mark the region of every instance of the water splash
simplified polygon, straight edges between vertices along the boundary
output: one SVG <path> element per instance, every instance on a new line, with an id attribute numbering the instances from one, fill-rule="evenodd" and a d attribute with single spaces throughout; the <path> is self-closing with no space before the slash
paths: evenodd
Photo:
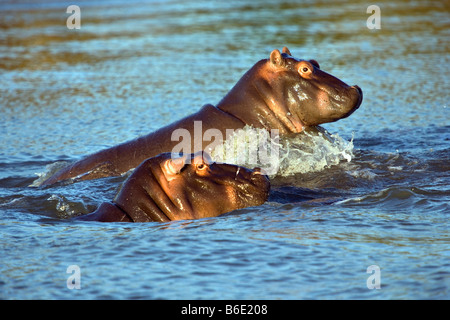
<path id="1" fill-rule="evenodd" d="M 42 183 L 52 176 L 55 173 L 61 169 L 67 166 L 69 162 L 67 161 L 56 161 L 56 162 L 46 165 L 44 171 L 42 172 L 35 173 L 38 177 L 37 179 L 32 182 L 29 186 L 30 187 L 38 187 L 42 185 Z"/>
<path id="2" fill-rule="evenodd" d="M 83 201 L 79 200 L 80 201 L 69 200 L 66 196 L 59 194 L 52 194 L 47 200 L 48 203 L 50 203 L 52 208 L 56 208 L 56 217 L 62 219 L 66 219 L 74 217 L 91 212 L 92 211 Z"/>
<path id="3" fill-rule="evenodd" d="M 276 176 L 289 176 L 300 173 L 304 173 L 317 172 L 336 164 L 344 160 L 350 162 L 353 157 L 353 138 L 349 141 L 345 140 L 337 134 L 331 134 L 321 127 L 313 128 L 306 130 L 301 133 L 281 137 L 266 130 L 247 126 L 240 130 L 236 130 L 223 144 L 219 145 L 211 152 L 211 156 L 214 161 L 235 164 L 251 168 L 260 167 L 272 178 Z"/>
<path id="4" fill-rule="evenodd" d="M 225 142 L 216 146 L 210 153 L 212 159 L 216 162 L 234 164 L 250 168 L 259 167 L 264 170 L 267 174 L 272 175 L 278 171 L 280 164 L 280 160 L 279 151 L 282 147 L 279 135 L 277 130 L 268 131 L 264 129 L 260 129 L 246 126 L 242 129 L 236 130 L 229 136 Z"/>
<path id="5" fill-rule="evenodd" d="M 284 146 L 281 151 L 284 157 L 280 167 L 279 175 L 284 176 L 288 176 L 300 173 L 308 173 L 321 171 L 324 169 L 337 164 L 344 160 L 350 162 L 353 157 L 353 135 L 350 141 L 345 140 L 337 134 L 330 134 L 324 129 L 320 128 L 320 130 L 305 131 L 300 134 L 287 138 L 284 142 Z"/>

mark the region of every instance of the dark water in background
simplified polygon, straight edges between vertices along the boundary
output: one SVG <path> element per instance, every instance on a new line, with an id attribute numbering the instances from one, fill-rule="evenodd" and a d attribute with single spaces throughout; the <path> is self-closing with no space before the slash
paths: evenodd
<path id="1" fill-rule="evenodd" d="M 449 69 L 450 9 L 446 1 L 376 1 L 381 9 L 381 30 L 369 30 L 366 26 L 368 1 L 241 1 L 231 1 L 54 1 L 0 2 L 0 274 L 0 299 L 92 299 L 96 298 L 243 299 L 448 299 L 450 283 L 449 231 L 450 173 Z M 217 218 L 159 224 L 130 224 L 72 223 L 64 218 L 94 210 L 100 202 L 112 199 L 124 178 L 117 177 L 44 188 L 30 187 L 40 175 L 45 174 L 56 161 L 74 161 L 89 153 L 147 133 L 197 110 L 205 103 L 217 103 L 249 67 L 286 44 L 295 57 L 318 59 L 322 69 L 364 89 L 364 105 L 348 119 L 322 126 L 345 142 L 343 148 L 325 148 L 323 152 L 289 164 L 291 168 L 306 162 L 311 167 L 290 175 L 277 175 L 269 202 L 259 207 L 242 210 Z M 81 7 L 81 30 L 66 29 L 66 7 L 72 3 Z M 66 283 L 70 264 L 81 268 L 81 290 L 68 290 Z M 381 269 L 381 289 L 367 289 L 368 266 L 377 264 Z"/>

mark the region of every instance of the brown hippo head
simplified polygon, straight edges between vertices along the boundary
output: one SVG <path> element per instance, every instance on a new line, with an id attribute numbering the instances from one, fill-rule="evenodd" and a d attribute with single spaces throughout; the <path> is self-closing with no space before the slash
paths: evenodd
<path id="1" fill-rule="evenodd" d="M 218 108 L 235 116 L 247 124 L 268 129 L 279 129 L 281 133 L 293 133 L 302 131 L 304 127 L 315 126 L 324 123 L 331 122 L 350 116 L 361 104 L 363 95 L 361 89 L 357 86 L 350 86 L 333 76 L 321 70 L 317 60 L 303 60 L 292 57 L 288 49 L 284 47 L 281 53 L 276 49 L 272 51 L 269 58 L 260 61 L 246 73 L 224 99 L 218 104 Z"/>
<path id="2" fill-rule="evenodd" d="M 134 222 L 163 221 L 204 218 L 205 217 L 214 217 L 230 211 L 251 206 L 261 205 L 267 200 L 270 184 L 268 178 L 260 173 L 259 169 L 252 170 L 233 165 L 214 163 L 206 153 L 199 152 L 195 154 L 172 157 L 172 153 L 164 153 L 144 161 L 124 183 L 122 188 L 114 200 L 114 204 L 118 207 Z"/>

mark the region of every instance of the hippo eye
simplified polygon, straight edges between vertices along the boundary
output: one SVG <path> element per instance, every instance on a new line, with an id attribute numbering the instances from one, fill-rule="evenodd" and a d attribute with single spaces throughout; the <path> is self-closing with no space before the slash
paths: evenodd
<path id="1" fill-rule="evenodd" d="M 298 71 L 301 76 L 307 78 L 313 73 L 313 70 L 314 66 L 308 62 L 302 61 L 299 66 Z"/>
<path id="2" fill-rule="evenodd" d="M 197 170 L 205 170 L 207 167 L 207 165 L 203 163 L 201 165 L 200 163 L 197 167 Z"/>

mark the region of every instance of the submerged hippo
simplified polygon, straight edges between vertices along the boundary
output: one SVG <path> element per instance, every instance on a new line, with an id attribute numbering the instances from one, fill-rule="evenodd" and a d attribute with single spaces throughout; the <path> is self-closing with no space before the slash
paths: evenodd
<path id="1" fill-rule="evenodd" d="M 189 141 L 190 151 L 181 150 L 186 153 L 193 153 L 204 150 L 206 146 L 211 146 L 211 137 L 207 138 L 202 134 L 213 129 L 222 133 L 221 137 L 215 136 L 214 143 L 219 144 L 230 134 L 230 130 L 241 129 L 247 125 L 268 130 L 277 129 L 280 134 L 299 133 L 306 127 L 316 126 L 323 123 L 331 122 L 350 116 L 362 103 L 362 90 L 357 86 L 350 86 L 333 76 L 321 70 L 316 60 L 303 60 L 292 57 L 288 49 L 284 47 L 281 54 L 277 49 L 271 52 L 270 57 L 257 62 L 216 106 L 208 104 L 202 107 L 198 112 L 147 135 L 95 153 L 62 169 L 46 180 L 43 184 L 52 184 L 61 180 L 77 177 L 82 180 L 122 174 L 135 167 L 148 158 L 164 152 L 172 152 L 179 143 L 180 136 L 175 134 L 178 128 L 194 136 L 200 131 L 200 137 L 195 137 Z M 200 130 L 195 127 L 200 122 Z"/>
<path id="2" fill-rule="evenodd" d="M 252 170 L 233 165 L 213 163 L 207 154 L 202 152 L 176 158 L 172 158 L 170 153 L 164 153 L 146 160 L 134 170 L 132 174 L 125 182 L 112 203 L 102 203 L 94 213 L 75 218 L 79 220 L 110 222 L 116 221 L 125 222 L 148 222 L 153 221 L 162 222 L 174 220 L 194 219 L 217 216 L 238 209 L 262 204 L 267 200 L 270 187 L 269 179 L 257 169 Z"/>

